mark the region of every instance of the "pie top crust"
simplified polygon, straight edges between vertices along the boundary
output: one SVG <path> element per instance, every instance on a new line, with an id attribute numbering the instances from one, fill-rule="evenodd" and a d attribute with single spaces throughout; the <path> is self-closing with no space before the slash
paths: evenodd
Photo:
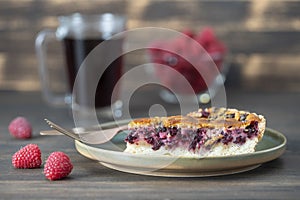
<path id="1" fill-rule="evenodd" d="M 217 108 L 213 107 L 211 108 L 199 109 L 198 111 L 192 112 L 184 116 L 180 115 L 165 117 L 157 117 L 136 119 L 130 122 L 128 126 L 130 128 L 140 127 L 145 126 L 156 126 L 171 127 L 194 128 L 228 128 L 226 129 L 235 128 L 244 128 L 250 125 L 252 122 L 265 123 L 264 116 L 260 115 L 246 111 L 240 111 L 236 109 L 226 108 Z"/>

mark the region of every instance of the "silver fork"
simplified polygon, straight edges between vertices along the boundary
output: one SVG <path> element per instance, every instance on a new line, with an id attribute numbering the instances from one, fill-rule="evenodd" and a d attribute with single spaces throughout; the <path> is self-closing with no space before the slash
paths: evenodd
<path id="1" fill-rule="evenodd" d="M 82 131 L 75 132 L 70 130 L 68 130 L 47 119 L 45 119 L 46 123 L 52 128 L 57 131 L 73 139 L 89 144 L 101 144 L 110 141 L 114 136 L 123 131 L 124 131 L 128 130 L 126 125 L 121 126 L 113 128 L 101 130 L 95 130 L 86 132 Z M 45 135 L 47 134 L 42 134 Z"/>

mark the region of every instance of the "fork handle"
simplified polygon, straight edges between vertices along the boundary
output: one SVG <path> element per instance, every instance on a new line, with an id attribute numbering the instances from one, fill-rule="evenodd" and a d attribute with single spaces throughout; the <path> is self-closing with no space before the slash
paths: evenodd
<path id="1" fill-rule="evenodd" d="M 42 130 L 41 132 L 40 130 L 40 135 L 63 135 L 63 134 L 55 130 Z"/>

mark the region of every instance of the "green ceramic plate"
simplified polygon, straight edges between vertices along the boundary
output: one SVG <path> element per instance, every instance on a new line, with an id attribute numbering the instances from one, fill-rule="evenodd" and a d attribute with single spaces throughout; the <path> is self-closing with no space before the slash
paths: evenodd
<path id="1" fill-rule="evenodd" d="M 256 168 L 264 163 L 275 159 L 282 155 L 285 150 L 287 141 L 284 135 L 277 131 L 267 128 L 263 138 L 258 144 L 255 153 L 245 154 L 234 156 L 213 157 L 195 158 L 186 158 L 166 156 L 135 155 L 123 152 L 125 148 L 124 137 L 125 139 L 125 134 L 120 134 L 107 143 L 95 146 L 85 144 L 78 141 L 75 141 L 76 148 L 79 153 L 88 158 L 99 161 L 104 166 L 117 170 L 130 173 L 156 176 L 179 177 L 194 177 L 213 176 L 231 174 L 247 171 Z M 113 125 L 109 123 L 103 126 L 111 127 Z M 125 120 L 123 123 L 127 123 Z"/>

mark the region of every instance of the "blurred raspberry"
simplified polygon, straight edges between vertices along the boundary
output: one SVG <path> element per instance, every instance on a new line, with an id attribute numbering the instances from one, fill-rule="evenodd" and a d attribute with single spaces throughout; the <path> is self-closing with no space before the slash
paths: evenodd
<path id="1" fill-rule="evenodd" d="M 194 32 L 193 31 L 189 29 L 186 29 L 182 31 L 182 33 L 192 38 L 194 37 Z"/>
<path id="2" fill-rule="evenodd" d="M 195 40 L 201 44 L 205 49 L 208 47 L 210 43 L 215 41 L 216 39 L 214 32 L 212 29 L 212 28 L 207 27 L 203 29 L 195 38 Z"/>
<path id="3" fill-rule="evenodd" d="M 18 117 L 14 119 L 13 119 L 10 124 L 9 123 L 8 129 L 11 135 L 15 137 L 16 138 L 22 139 L 26 139 L 31 138 L 32 133 L 32 129 L 31 125 L 26 118 L 22 117 Z"/>

